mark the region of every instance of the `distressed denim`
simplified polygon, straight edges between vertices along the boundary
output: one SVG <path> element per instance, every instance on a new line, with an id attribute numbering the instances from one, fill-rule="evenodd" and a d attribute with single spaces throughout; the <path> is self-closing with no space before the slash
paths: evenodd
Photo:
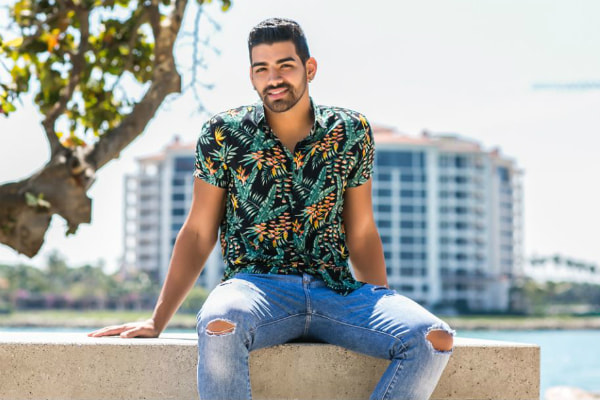
<path id="1" fill-rule="evenodd" d="M 215 287 L 197 316 L 198 348 L 198 392 L 200 400 L 223 400 L 252 399 L 249 372 L 249 355 L 251 351 L 288 342 L 297 339 L 330 343 L 351 350 L 391 361 L 371 395 L 371 399 L 395 399 L 412 400 L 429 399 L 449 359 L 451 351 L 437 351 L 426 337 L 430 330 L 439 329 L 454 335 L 454 331 L 444 322 L 410 299 L 384 287 L 367 284 L 347 295 L 343 296 L 326 287 L 323 281 L 311 275 L 239 274 Z M 235 327 L 224 332 L 214 332 L 207 328 L 212 321 L 225 321 Z"/>

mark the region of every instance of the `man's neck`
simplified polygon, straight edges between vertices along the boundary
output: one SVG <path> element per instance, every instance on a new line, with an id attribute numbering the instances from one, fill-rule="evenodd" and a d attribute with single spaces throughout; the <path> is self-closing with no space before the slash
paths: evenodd
<path id="1" fill-rule="evenodd" d="M 283 142 L 298 141 L 309 134 L 314 122 L 314 114 L 311 108 L 309 95 L 302 97 L 298 103 L 288 111 L 277 113 L 271 111 L 265 106 L 265 114 L 268 125 Z"/>

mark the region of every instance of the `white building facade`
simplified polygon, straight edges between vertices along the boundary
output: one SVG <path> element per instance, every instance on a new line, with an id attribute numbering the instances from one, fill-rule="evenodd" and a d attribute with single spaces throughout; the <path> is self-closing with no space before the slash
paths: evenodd
<path id="1" fill-rule="evenodd" d="M 390 286 L 430 308 L 457 309 L 463 311 L 504 311 L 510 308 L 510 288 L 514 279 L 522 274 L 523 246 L 522 217 L 522 173 L 512 160 L 500 156 L 498 150 L 486 152 L 475 142 L 452 135 L 430 135 L 425 133 L 420 137 L 405 136 L 389 129 L 375 128 L 376 155 L 373 182 L 374 214 L 383 244 Z"/>
<path id="2" fill-rule="evenodd" d="M 383 128 L 375 128 L 376 153 L 373 180 L 373 210 L 384 248 L 389 284 L 400 292 L 428 307 L 450 308 L 462 310 L 493 311 L 507 310 L 510 302 L 509 291 L 514 278 L 522 275 L 523 250 L 521 172 L 512 160 L 500 156 L 498 151 L 485 152 L 477 143 L 454 136 L 437 136 L 425 134 L 420 137 L 411 137 Z M 174 142 L 160 155 L 139 160 L 139 173 L 125 177 L 125 251 L 123 267 L 125 271 L 145 270 L 160 281 L 164 280 L 175 238 L 186 216 L 191 202 L 195 147 Z M 223 267 L 218 243 L 202 273 L 200 283 L 211 289 L 220 281 Z"/>
<path id="3" fill-rule="evenodd" d="M 164 282 L 176 237 L 184 222 L 191 204 L 193 188 L 193 175 L 195 159 L 195 145 L 181 145 L 177 139 L 160 154 L 138 160 L 138 173 L 125 176 L 124 251 L 122 270 L 126 275 L 139 270 L 146 271 L 155 281 Z M 219 284 L 224 266 L 221 256 L 220 246 L 217 242 L 206 263 L 198 283 L 206 288 L 212 288 Z"/>

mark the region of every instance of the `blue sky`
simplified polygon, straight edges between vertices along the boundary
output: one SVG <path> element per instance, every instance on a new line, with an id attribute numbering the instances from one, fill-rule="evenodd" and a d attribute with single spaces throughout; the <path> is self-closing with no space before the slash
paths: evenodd
<path id="1" fill-rule="evenodd" d="M 257 100 L 248 79 L 247 35 L 252 26 L 271 15 L 295 19 L 303 26 L 319 68 L 310 93 L 317 103 L 345 106 L 363 112 L 373 124 L 391 126 L 404 133 L 417 135 L 424 129 L 440 133 L 454 133 L 477 140 L 487 149 L 498 147 L 524 170 L 525 255 L 559 253 L 590 262 L 600 263 L 600 246 L 595 245 L 600 233 L 600 192 L 597 175 L 600 171 L 600 158 L 596 155 L 600 146 L 600 90 L 533 90 L 537 83 L 600 82 L 600 25 L 596 22 L 600 11 L 600 2 L 593 0 L 442 0 L 373 2 L 332 0 L 324 1 L 236 0 L 228 13 L 220 13 L 217 2 L 208 7 L 210 14 L 222 24 L 222 30 L 213 37 L 213 43 L 222 50 L 220 56 L 213 55 L 203 80 L 214 84 L 214 90 L 203 92 L 203 102 L 213 113 Z M 158 152 L 177 134 L 185 141 L 194 142 L 205 116 L 194 115 L 194 99 L 188 94 L 163 107 L 142 135 L 119 158 L 100 170 L 89 195 L 94 199 L 93 223 L 82 226 L 74 237 L 64 238 L 65 222 L 55 217 L 40 255 L 33 262 L 0 245 L 0 261 L 41 263 L 45 254 L 57 247 L 73 265 L 104 259 L 108 268 L 114 269 L 122 251 L 122 183 L 124 173 L 135 171 L 135 158 Z M 26 177 L 46 162 L 49 154 L 37 113 L 27 97 L 21 110 L 9 119 L 0 118 L 0 183 Z M 189 51 L 180 46 L 177 54 L 181 67 L 189 60 Z M 189 13 L 187 23 L 193 22 Z"/>

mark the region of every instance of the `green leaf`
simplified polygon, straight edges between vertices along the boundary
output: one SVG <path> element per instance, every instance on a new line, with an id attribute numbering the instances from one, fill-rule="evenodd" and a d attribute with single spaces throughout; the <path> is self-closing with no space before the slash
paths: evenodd
<path id="1" fill-rule="evenodd" d="M 36 196 L 29 192 L 25 192 L 25 198 L 27 206 L 37 208 L 49 209 L 51 205 L 49 202 L 43 199 L 43 193 L 41 193 L 37 196 Z"/>
<path id="2" fill-rule="evenodd" d="M 8 47 L 18 47 L 22 45 L 23 41 L 23 37 L 19 37 L 9 41 L 5 42 L 3 46 Z"/>

